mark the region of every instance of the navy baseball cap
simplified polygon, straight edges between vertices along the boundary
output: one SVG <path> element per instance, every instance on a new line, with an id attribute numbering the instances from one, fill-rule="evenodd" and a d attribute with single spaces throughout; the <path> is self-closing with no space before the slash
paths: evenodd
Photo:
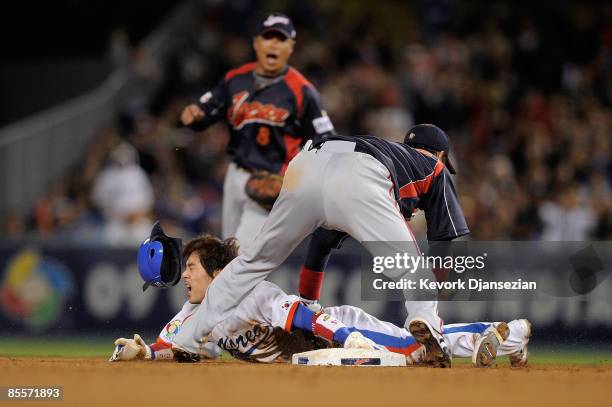
<path id="1" fill-rule="evenodd" d="M 405 136 L 404 143 L 412 147 L 420 148 L 437 151 L 442 151 L 446 153 L 446 160 L 445 165 L 452 174 L 457 173 L 449 158 L 450 147 L 448 135 L 440 128 L 432 124 L 419 124 L 410 129 Z"/>
<path id="2" fill-rule="evenodd" d="M 257 26 L 256 35 L 261 35 L 266 32 L 275 31 L 279 32 L 286 37 L 291 39 L 295 39 L 296 33 L 294 26 L 291 20 L 287 15 L 280 13 L 271 13 L 262 20 Z"/>

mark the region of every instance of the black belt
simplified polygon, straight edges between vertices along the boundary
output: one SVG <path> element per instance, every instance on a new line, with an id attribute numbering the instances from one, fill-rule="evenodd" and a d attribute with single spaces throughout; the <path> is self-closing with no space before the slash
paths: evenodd
<path id="1" fill-rule="evenodd" d="M 234 161 L 234 165 L 235 164 L 237 168 L 241 169 L 250 173 L 252 173 L 254 170 L 251 169 L 246 167 L 245 166 Z"/>

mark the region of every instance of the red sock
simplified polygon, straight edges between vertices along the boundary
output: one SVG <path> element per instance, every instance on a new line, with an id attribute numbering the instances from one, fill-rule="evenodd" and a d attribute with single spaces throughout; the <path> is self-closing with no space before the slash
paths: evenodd
<path id="1" fill-rule="evenodd" d="M 311 270 L 302 265 L 299 277 L 299 295 L 303 298 L 313 300 L 319 300 L 324 277 L 324 272 L 320 271 Z"/>

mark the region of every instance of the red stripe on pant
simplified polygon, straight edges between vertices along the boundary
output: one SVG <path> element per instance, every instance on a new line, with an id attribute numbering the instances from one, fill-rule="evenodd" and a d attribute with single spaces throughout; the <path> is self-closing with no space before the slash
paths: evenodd
<path id="1" fill-rule="evenodd" d="M 405 348 L 399 348 L 387 346 L 386 347 L 390 352 L 399 353 L 408 356 L 421 347 L 422 345 L 418 343 L 414 343 L 416 344 L 412 344 Z"/>

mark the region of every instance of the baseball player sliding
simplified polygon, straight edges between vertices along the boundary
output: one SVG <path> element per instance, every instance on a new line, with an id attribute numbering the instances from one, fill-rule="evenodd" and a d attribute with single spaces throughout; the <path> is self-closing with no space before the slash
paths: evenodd
<path id="1" fill-rule="evenodd" d="M 195 353 L 199 350 L 198 340 L 208 335 L 220 322 L 229 318 L 240 302 L 272 271 L 280 265 L 303 239 L 319 228 L 347 233 L 361 243 L 377 242 L 382 254 L 406 253 L 419 257 L 421 252 L 406 221 L 417 208 L 425 211 L 428 240 L 450 240 L 469 233 L 451 178 L 454 168 L 448 159 L 449 143 L 447 135 L 439 128 L 429 124 L 416 126 L 408 132 L 404 143 L 394 143 L 372 136 L 349 137 L 329 136 L 316 143 L 307 142 L 304 148 L 291 162 L 286 172 L 281 192 L 261 231 L 250 245 L 224 269 L 211 285 L 202 304 L 184 324 L 173 344 L 187 352 Z M 405 303 L 408 314 L 405 326 L 416 340 L 425 347 L 435 366 L 451 367 L 451 353 L 442 334 L 442 322 L 438 315 L 435 297 L 418 298 L 408 297 Z M 431 270 L 422 269 L 418 274 L 435 280 Z M 389 275 L 395 275 L 395 270 L 389 270 Z"/>
<path id="2" fill-rule="evenodd" d="M 180 117 L 182 124 L 200 132 L 219 120 L 228 123 L 231 133 L 228 151 L 233 161 L 229 166 L 224 185 L 222 212 L 222 234 L 224 238 L 236 237 L 244 248 L 260 230 L 280 189 L 282 177 L 290 160 L 297 154 L 307 139 L 317 140 L 322 136 L 332 134 L 334 130 L 332 123 L 322 107 L 318 91 L 295 69 L 287 64 L 294 49 L 296 34 L 292 21 L 285 14 L 273 13 L 261 21 L 253 39 L 256 61 L 229 71 L 213 90 L 203 94 L 198 102 L 185 107 Z"/>
<path id="3" fill-rule="evenodd" d="M 217 346 L 239 359 L 256 362 L 276 362 L 290 360 L 293 353 L 333 346 L 343 346 L 347 348 L 384 349 L 405 355 L 408 363 L 428 365 L 432 362 L 424 347 L 418 343 L 407 330 L 377 319 L 358 308 L 350 306 L 330 307 L 314 312 L 302 304 L 298 296 L 285 294 L 278 286 L 266 281 L 260 282 L 240 303 L 235 312 L 216 326 L 195 355 L 172 349 L 175 338 L 185 322 L 192 318 L 206 296 L 207 288 L 224 272 L 223 268 L 237 256 L 237 246 L 234 239 L 223 240 L 207 235 L 192 239 L 182 251 L 187 265 L 182 275 L 183 282 L 188 291 L 188 300 L 179 313 L 165 325 L 155 343 L 147 345 L 138 334 L 132 339 L 119 338 L 114 342 L 117 346 L 110 361 L 142 359 L 147 360 L 162 360 L 197 361 L 201 356 L 214 357 L 218 356 Z M 455 324 L 445 326 L 445 340 L 456 357 L 472 357 L 475 366 L 492 366 L 497 355 L 510 355 L 512 366 L 524 366 L 527 361 L 527 345 L 530 334 L 530 326 L 527 320 L 516 320 L 509 323 L 487 323 Z M 141 247 L 139 257 L 139 271 L 147 282 L 158 286 L 176 280 L 168 270 L 176 269 L 176 262 L 171 261 L 176 255 L 176 241 L 164 235 L 157 225 L 150 238 Z M 498 336 L 500 345 L 493 348 L 482 347 L 483 337 Z"/>

